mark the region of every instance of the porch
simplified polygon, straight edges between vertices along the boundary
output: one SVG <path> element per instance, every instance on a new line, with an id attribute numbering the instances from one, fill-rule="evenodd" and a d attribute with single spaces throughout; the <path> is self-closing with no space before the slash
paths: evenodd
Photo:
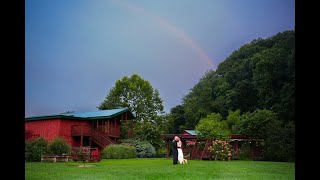
<path id="1" fill-rule="evenodd" d="M 110 131 L 112 130 L 109 129 L 108 131 L 109 133 L 104 132 L 100 130 L 95 129 L 87 125 L 72 125 L 71 128 L 71 135 L 74 139 L 74 140 L 80 137 L 80 142 L 77 146 L 83 147 L 81 146 L 85 145 L 83 144 L 91 146 L 93 141 L 97 146 L 98 144 L 99 148 L 100 149 L 104 149 L 107 145 L 111 144 L 115 144 L 118 137 L 120 137 L 120 128 L 118 133 L 117 130 Z M 110 133 L 113 132 L 113 134 Z"/>
<path id="2" fill-rule="evenodd" d="M 100 132 L 106 135 L 106 136 L 120 138 L 120 126 L 119 128 L 107 126 L 99 126 L 96 129 L 86 125 L 75 125 L 71 126 L 71 136 L 92 136 L 92 130 L 95 130 Z"/>

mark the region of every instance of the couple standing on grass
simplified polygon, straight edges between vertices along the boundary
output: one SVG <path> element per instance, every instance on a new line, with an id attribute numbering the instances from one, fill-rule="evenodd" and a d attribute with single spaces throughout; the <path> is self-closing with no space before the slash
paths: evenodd
<path id="1" fill-rule="evenodd" d="M 173 161 L 173 165 L 179 164 L 178 163 L 178 159 L 181 165 L 183 162 L 184 156 L 183 158 L 183 153 L 181 147 L 182 149 L 182 143 L 179 137 L 177 136 L 175 136 L 173 141 L 172 142 L 172 149 Z"/>

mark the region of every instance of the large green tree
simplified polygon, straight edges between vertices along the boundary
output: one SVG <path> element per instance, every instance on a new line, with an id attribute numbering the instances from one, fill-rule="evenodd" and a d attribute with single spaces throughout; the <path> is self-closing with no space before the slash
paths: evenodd
<path id="1" fill-rule="evenodd" d="M 252 113 L 248 112 L 244 113 L 241 117 L 241 123 L 239 131 L 241 134 L 245 134 L 258 139 L 265 139 L 271 136 L 271 135 L 275 135 L 278 133 L 278 129 L 281 125 L 281 121 L 279 121 L 277 116 L 276 113 L 275 113 L 270 110 L 264 109 L 262 110 L 258 109 Z"/>
<path id="2" fill-rule="evenodd" d="M 251 113 L 248 112 L 241 115 L 241 121 L 238 127 L 241 134 L 245 134 L 250 136 L 253 138 L 261 139 L 264 143 L 263 147 L 265 160 L 283 161 L 294 160 L 295 152 L 295 126 L 292 121 L 284 126 L 283 122 L 279 120 L 277 114 L 270 110 L 264 109 L 258 109 Z"/>
<path id="3" fill-rule="evenodd" d="M 170 113 L 168 116 L 168 123 L 167 125 L 168 133 L 174 134 L 178 134 L 183 132 L 184 130 L 188 129 L 185 123 L 186 123 L 184 115 L 184 110 L 183 106 L 179 105 L 172 108 L 171 107 Z"/>
<path id="4" fill-rule="evenodd" d="M 134 74 L 129 77 L 125 76 L 119 80 L 117 80 L 114 87 L 109 90 L 108 94 L 103 102 L 98 107 L 100 110 L 107 109 L 126 107 L 130 108 L 135 115 L 135 121 L 139 122 L 150 121 L 154 121 L 159 114 L 163 114 L 163 102 L 161 98 L 157 89 L 154 89 L 148 81 L 143 79 L 137 74 Z"/>
<path id="5" fill-rule="evenodd" d="M 218 113 L 212 113 L 206 117 L 201 119 L 196 127 L 199 136 L 205 138 L 212 138 L 220 140 L 225 140 L 229 138 L 230 131 L 228 127 L 228 124 L 223 120 L 222 116 Z"/>
<path id="6" fill-rule="evenodd" d="M 119 108 L 127 107 L 132 111 L 136 118 L 133 120 L 135 123 L 132 127 L 136 136 L 142 139 L 147 140 L 156 146 L 160 143 L 159 134 L 161 133 L 161 129 L 163 121 L 163 116 L 164 112 L 163 101 L 160 96 L 158 90 L 153 88 L 151 84 L 136 74 L 133 74 L 129 77 L 125 76 L 119 80 L 117 80 L 114 87 L 110 89 L 104 101 L 97 107 L 101 110 Z"/>

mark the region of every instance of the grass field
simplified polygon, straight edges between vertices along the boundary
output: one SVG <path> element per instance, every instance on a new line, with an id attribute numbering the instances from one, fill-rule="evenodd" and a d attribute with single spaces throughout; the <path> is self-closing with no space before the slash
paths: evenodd
<path id="1" fill-rule="evenodd" d="M 54 163 L 50 162 L 25 162 L 25 179 L 29 180 L 34 179 L 53 179 L 66 180 L 75 179 L 79 180 L 83 179 L 87 180 L 102 179 L 116 179 L 129 180 L 134 179 L 138 180 L 143 179 L 171 179 L 184 179 L 200 180 L 209 179 L 243 179 L 248 180 L 252 179 L 261 180 L 268 179 L 277 180 L 282 179 L 291 180 L 295 179 L 295 163 L 274 162 L 258 161 L 242 161 L 238 160 L 230 161 L 211 161 L 189 160 L 189 164 L 185 165 L 172 165 L 172 159 L 155 159 L 137 159 L 103 160 L 97 163 L 69 162 L 58 162 Z"/>

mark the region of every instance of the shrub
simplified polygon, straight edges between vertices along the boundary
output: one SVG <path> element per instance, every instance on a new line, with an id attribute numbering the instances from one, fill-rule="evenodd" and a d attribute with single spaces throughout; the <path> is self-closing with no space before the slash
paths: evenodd
<path id="1" fill-rule="evenodd" d="M 225 141 L 221 140 L 216 140 L 212 142 L 212 146 L 211 146 L 207 149 L 212 153 L 212 157 L 216 160 L 230 160 L 232 156 L 232 149 L 229 143 Z"/>
<path id="2" fill-rule="evenodd" d="M 138 139 L 125 139 L 120 141 L 125 144 L 129 144 L 135 147 L 136 149 L 136 153 L 137 157 L 142 158 L 150 158 L 155 156 L 156 154 L 155 148 L 150 143 L 146 141 L 142 141 Z"/>
<path id="3" fill-rule="evenodd" d="M 56 155 L 69 154 L 71 151 L 71 147 L 67 141 L 63 138 L 61 137 L 57 137 L 59 138 L 55 138 L 49 145 L 49 148 L 50 152 Z"/>
<path id="4" fill-rule="evenodd" d="M 136 151 L 135 147 L 127 145 L 119 144 L 113 144 L 115 145 L 110 145 L 105 148 L 101 153 L 102 158 L 105 159 L 122 159 L 135 158 L 136 156 Z"/>
<path id="5" fill-rule="evenodd" d="M 164 157 L 164 156 L 167 152 L 168 151 L 164 148 L 161 148 L 157 150 L 156 153 L 156 157 L 160 157 L 160 158 Z"/>
<path id="6" fill-rule="evenodd" d="M 41 156 L 45 154 L 49 153 L 48 146 L 48 141 L 43 138 L 44 137 L 40 137 L 37 139 L 33 139 L 25 142 L 25 150 L 27 155 L 26 156 L 26 160 L 29 161 L 33 162 L 36 161 L 41 161 Z"/>
<path id="7" fill-rule="evenodd" d="M 265 145 L 263 146 L 264 152 L 264 160 L 271 161 L 282 161 L 280 162 L 294 161 L 295 159 L 295 125 L 293 122 L 289 122 L 285 127 L 278 127 L 278 130 L 274 133 L 269 135 L 265 140 Z"/>
<path id="8" fill-rule="evenodd" d="M 264 109 L 262 110 L 258 109 L 251 113 L 248 112 L 242 115 L 241 116 L 241 122 L 238 127 L 239 133 L 248 135 L 256 139 L 260 139 L 264 141 L 264 145 L 260 147 L 263 153 L 259 158 L 260 159 L 270 161 L 291 161 L 295 159 L 295 125 L 294 121 L 285 122 L 279 119 L 277 114 L 271 110 Z"/>

